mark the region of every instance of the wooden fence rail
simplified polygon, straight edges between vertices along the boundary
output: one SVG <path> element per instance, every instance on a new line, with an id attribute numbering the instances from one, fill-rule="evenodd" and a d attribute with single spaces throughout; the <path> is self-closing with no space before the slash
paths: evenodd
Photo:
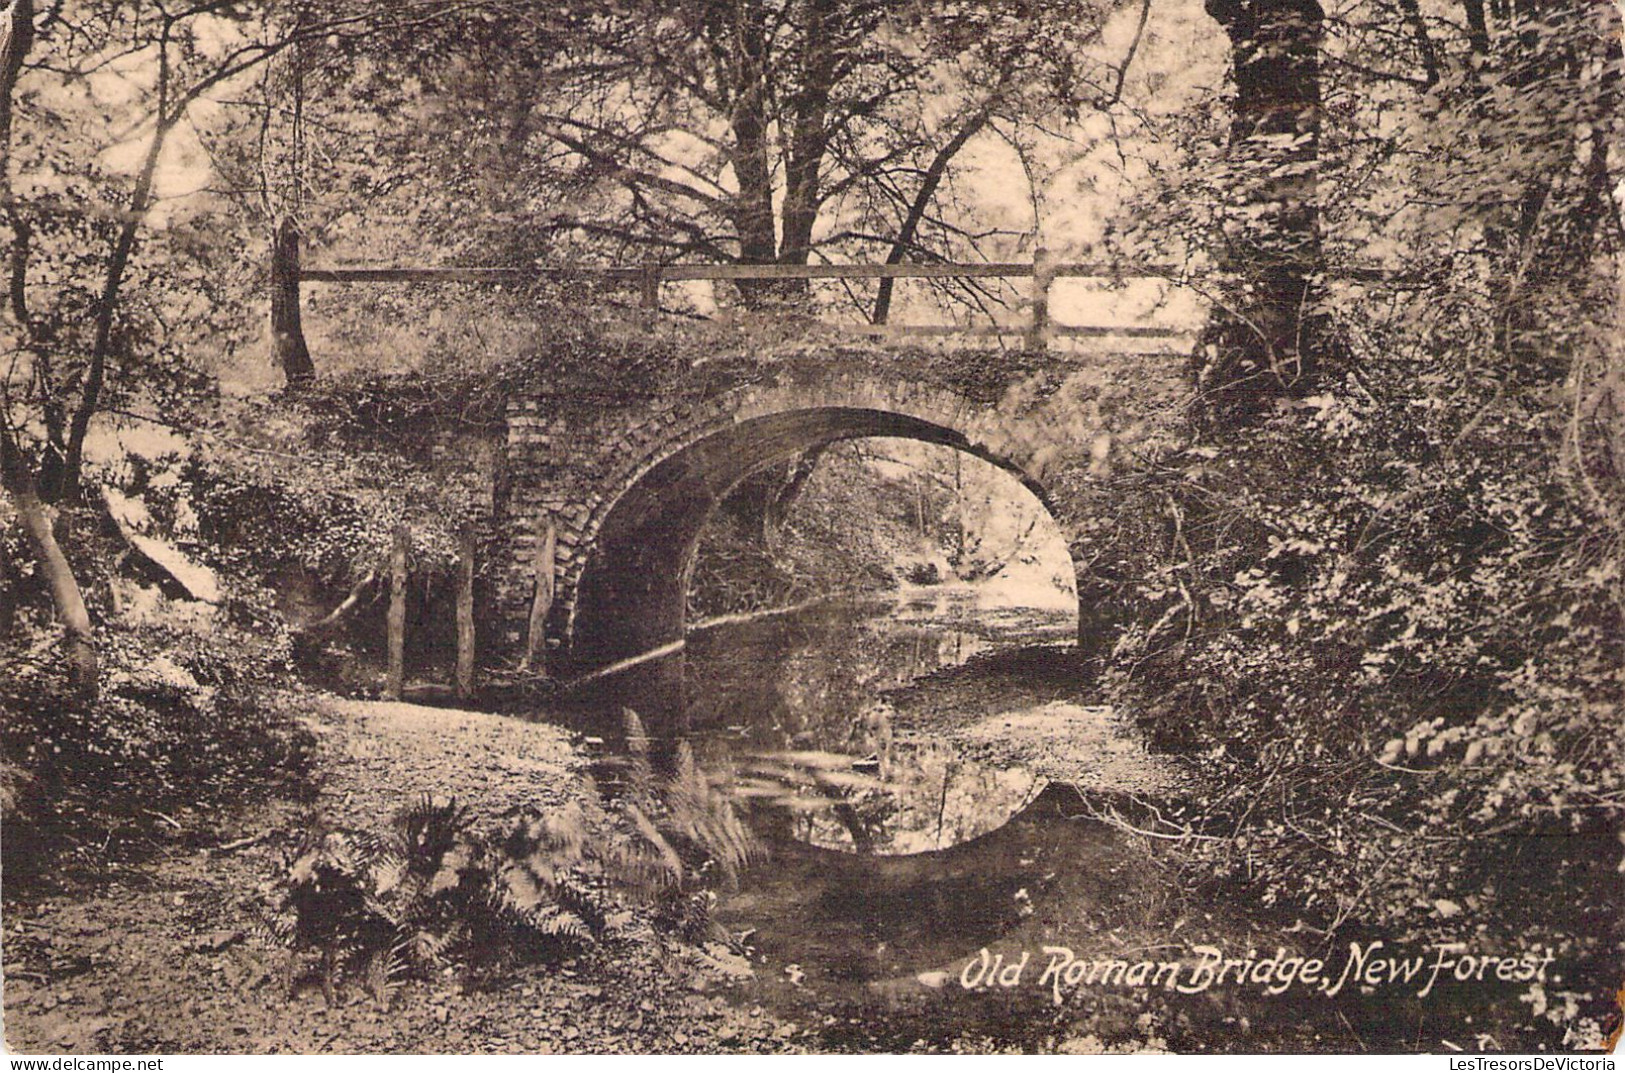
<path id="1" fill-rule="evenodd" d="M 434 267 L 376 266 L 299 269 L 299 278 L 303 281 L 353 283 L 378 282 L 468 282 L 497 283 L 548 280 L 593 279 L 615 282 L 640 282 L 651 274 L 659 282 L 717 280 L 912 279 L 935 278 L 1031 278 L 1036 274 L 1033 262 L 982 262 L 974 263 L 858 264 L 666 264 L 564 267 L 524 266 L 496 267 L 470 266 Z M 1056 262 L 1051 266 L 1052 276 L 1109 279 L 1157 278 L 1178 280 L 1186 275 L 1179 266 L 1140 262 Z"/>
<path id="2" fill-rule="evenodd" d="M 306 268 L 298 266 L 296 245 L 286 254 L 286 239 L 274 249 L 280 258 L 292 256 L 292 262 L 273 267 L 273 277 L 285 293 L 289 281 L 352 284 L 424 283 L 521 284 L 543 281 L 589 280 L 638 287 L 641 307 L 658 310 L 660 285 L 667 282 L 765 280 L 992 279 L 1032 279 L 1028 322 L 1019 325 L 869 324 L 835 324 L 837 329 L 872 338 L 973 336 L 978 337 L 1022 336 L 1030 348 L 1043 349 L 1055 338 L 1184 339 L 1191 333 L 1183 329 L 1156 325 L 1058 325 L 1050 318 L 1050 292 L 1056 278 L 1090 278 L 1116 282 L 1140 278 L 1179 282 L 1184 276 L 1180 266 L 1142 262 L 1056 262 L 1041 248 L 1031 262 L 880 264 L 664 264 L 650 261 L 636 266 L 461 266 L 439 267 L 385 266 Z M 273 323 L 274 335 L 299 338 L 298 325 Z M 284 300 L 273 312 L 291 307 L 296 311 L 297 305 Z"/>
<path id="3" fill-rule="evenodd" d="M 1028 321 L 1019 325 L 869 324 L 831 324 L 835 329 L 866 337 L 1022 336 L 1031 349 L 1044 349 L 1054 338 L 1091 338 L 1189 340 L 1193 333 L 1188 329 L 1164 325 L 1056 325 L 1050 313 L 1050 293 L 1056 279 L 1095 279 L 1114 284 L 1132 280 L 1156 280 L 1182 285 L 1196 285 L 1200 278 L 1184 266 L 1143 260 L 1057 262 L 1041 247 L 1030 262 L 859 264 L 669 264 L 649 261 L 636 265 L 592 266 L 416 266 L 302 267 L 297 233 L 282 229 L 273 245 L 272 281 L 280 300 L 272 303 L 273 337 L 285 345 L 284 368 L 306 375 L 300 359 L 304 352 L 298 316 L 297 288 L 300 282 L 354 284 L 424 283 L 518 284 L 548 280 L 561 281 L 589 280 L 637 287 L 643 308 L 658 310 L 661 284 L 668 282 L 765 280 L 1031 279 Z M 1399 275 L 1386 269 L 1356 266 L 1337 269 L 1338 278 L 1356 281 L 1392 281 Z"/>

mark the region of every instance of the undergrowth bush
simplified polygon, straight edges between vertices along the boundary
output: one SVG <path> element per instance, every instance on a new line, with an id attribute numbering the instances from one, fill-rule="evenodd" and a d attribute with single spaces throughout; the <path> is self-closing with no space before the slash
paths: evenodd
<path id="1" fill-rule="evenodd" d="M 1618 835 L 1625 779 L 1620 732 L 1625 679 L 1619 536 L 1576 491 L 1560 446 L 1574 433 L 1573 386 L 1549 365 L 1512 374 L 1475 366 L 1473 352 L 1436 340 L 1425 361 L 1379 356 L 1318 395 L 1286 404 L 1255 428 L 1211 434 L 1114 485 L 1118 511 L 1094 533 L 1103 551 L 1082 595 L 1112 610 L 1106 686 L 1163 746 L 1195 758 L 1211 777 L 1197 806 L 1213 839 L 1192 843 L 1207 865 L 1329 936 L 1356 929 L 1454 939 L 1468 930 L 1527 947 L 1550 944 L 1575 982 L 1566 1002 L 1531 993 L 1535 1013 L 1595 1025 L 1610 1011 L 1619 927 Z"/>
<path id="2" fill-rule="evenodd" d="M 725 498 L 706 526 L 696 550 L 689 588 L 689 613 L 692 618 L 759 611 L 838 593 L 872 592 L 896 588 L 899 559 L 919 553 L 922 542 L 911 511 L 916 497 L 904 482 L 886 479 L 857 453 L 837 444 L 818 453 L 816 467 L 783 511 L 782 521 L 766 529 L 749 516 L 749 501 L 740 502 L 741 487 Z"/>
<path id="3" fill-rule="evenodd" d="M 400 813 L 382 833 L 333 829 L 319 824 L 308 831 L 281 881 L 279 900 L 265 920 L 273 938 L 294 951 L 320 954 L 320 983 L 331 1004 L 341 975 L 362 981 L 381 1003 L 400 979 L 453 967 L 479 971 L 527 960 L 553 960 L 606 943 L 644 939 L 657 932 L 697 943 L 729 943 L 711 917 L 716 887 L 737 882 L 740 871 L 756 854 L 756 843 L 729 800 L 710 785 L 687 751 L 680 752 L 670 774 L 657 775 L 650 762 L 647 738 L 636 715 L 627 710 L 628 761 L 609 812 L 591 814 L 579 803 L 519 816 L 503 834 L 488 834 L 455 799 L 443 802 L 424 796 Z"/>
<path id="4" fill-rule="evenodd" d="M 295 787 L 307 765 L 311 741 L 290 714 L 272 700 L 265 688 L 277 665 L 277 654 L 254 629 L 221 624 L 200 632 L 159 625 L 137 626 L 105 624 L 99 635 L 104 684 L 99 696 L 91 700 L 73 690 L 57 665 L 8 656 L 0 667 L 0 743 L 12 780 L 5 809 L 5 866 L 9 886 L 44 879 L 62 864 L 94 870 L 181 834 L 209 841 L 220 816 L 214 810 L 281 788 Z M 57 633 L 43 622 L 20 631 L 46 645 Z"/>
<path id="5" fill-rule="evenodd" d="M 378 1000 L 385 1001 L 402 976 L 427 973 L 453 963 L 482 964 L 517 956 L 543 956 L 575 949 L 627 925 L 633 914 L 617 907 L 603 887 L 563 867 L 550 871 L 546 882 L 536 882 L 525 863 L 478 834 L 455 799 L 443 803 L 426 797 L 404 810 L 382 834 L 313 828 L 288 866 L 280 905 L 265 919 L 271 935 L 296 953 L 313 950 L 321 955 L 320 984 L 331 1005 L 341 972 L 360 978 Z M 573 818 L 565 816 L 556 828 L 562 841 L 548 848 L 556 850 L 577 839 L 565 832 Z"/>
<path id="6" fill-rule="evenodd" d="M 108 864 L 180 837 L 209 841 L 221 817 L 218 809 L 296 784 L 306 766 L 311 740 L 274 697 L 290 651 L 287 631 L 253 588 L 225 581 L 217 603 L 170 598 L 124 565 L 127 548 L 87 509 L 64 518 L 77 577 L 96 630 L 101 686 L 93 698 L 74 689 L 56 652 L 62 635 L 34 563 L 20 555 L 3 581 L 11 614 L 0 645 L 0 753 L 4 759 L 4 863 L 8 892 L 55 877 L 62 866 L 94 875 Z"/>

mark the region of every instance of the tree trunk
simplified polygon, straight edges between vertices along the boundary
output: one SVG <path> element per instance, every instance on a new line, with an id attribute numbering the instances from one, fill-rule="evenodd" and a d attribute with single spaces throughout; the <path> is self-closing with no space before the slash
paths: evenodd
<path id="1" fill-rule="evenodd" d="M 1229 279 L 1193 356 L 1192 371 L 1209 416 L 1222 423 L 1240 423 L 1261 411 L 1272 399 L 1308 391 L 1337 345 L 1325 302 L 1317 184 L 1321 120 L 1320 63 L 1324 15 L 1316 0 L 1208 0 L 1206 8 L 1230 37 L 1235 99 L 1227 156 L 1230 214 L 1224 225 L 1220 262 Z"/>
<path id="2" fill-rule="evenodd" d="M 71 683 L 77 693 L 94 699 L 98 688 L 98 660 L 91 620 L 70 564 L 56 539 L 49 510 L 30 487 L 11 490 L 11 498 L 33 549 L 36 560 L 49 586 L 56 615 L 65 632 L 65 646 Z"/>
<path id="3" fill-rule="evenodd" d="M 740 262 L 747 264 L 774 264 L 778 248 L 772 199 L 773 184 L 770 160 L 767 95 L 765 15 L 757 1 L 742 2 L 730 28 L 733 41 L 732 76 L 735 88 L 730 124 L 734 140 L 732 162 L 738 190 L 735 203 L 734 222 L 738 237 Z M 755 308 L 763 304 L 772 292 L 771 281 L 738 281 L 739 289 L 747 307 Z"/>
<path id="4" fill-rule="evenodd" d="M 1495 116 L 1502 142 L 1516 147 L 1523 158 L 1540 162 L 1516 178 L 1523 184 L 1514 222 L 1491 233 L 1506 260 L 1504 285 L 1496 300 L 1505 314 L 1500 344 L 1507 353 L 1545 365 L 1548 375 L 1562 375 L 1567 359 L 1554 362 L 1537 342 L 1554 298 L 1560 302 L 1584 289 L 1594 269 L 1593 259 L 1599 244 L 1620 235 L 1619 217 L 1612 201 L 1613 178 L 1608 147 L 1617 142 L 1620 128 L 1619 106 L 1622 54 L 1620 12 L 1614 4 L 1592 4 L 1584 0 L 1524 0 L 1514 5 L 1499 45 L 1502 82 L 1525 102 Z M 1531 130 L 1525 117 L 1542 109 L 1571 108 L 1574 120 Z"/>
<path id="5" fill-rule="evenodd" d="M 98 690 L 99 668 L 92 624 L 80 588 L 55 533 L 50 513 L 37 492 L 34 477 L 13 438 L 9 413 L 0 413 L 0 475 L 30 542 L 33 554 L 49 587 L 57 619 L 64 627 L 70 682 L 79 694 L 93 698 Z M 10 176 L 10 150 L 14 89 L 34 40 L 33 0 L 11 0 L 0 13 L 0 205 L 6 220 L 17 226 Z M 12 238 L 12 274 L 9 306 L 22 333 L 28 332 L 22 270 L 26 260 L 27 231 L 19 228 Z"/>
<path id="6" fill-rule="evenodd" d="M 15 626 L 16 619 L 19 578 L 16 566 L 4 541 L 0 541 L 0 643 L 3 643 Z"/>
<path id="7" fill-rule="evenodd" d="M 7 167 L 4 184 L 7 202 L 10 194 L 9 169 L 9 153 L 12 116 L 12 95 L 23 64 L 34 40 L 34 9 L 32 0 L 11 0 L 0 14 L 0 155 L 0 167 Z"/>
<path id="8" fill-rule="evenodd" d="M 902 223 L 891 245 L 886 260 L 886 264 L 901 264 L 914 244 L 920 227 L 952 160 L 971 138 L 985 126 L 991 117 L 991 103 L 973 114 L 946 144 L 939 148 L 928 166 Z M 891 277 L 879 280 L 876 302 L 871 317 L 871 324 L 887 324 L 893 299 L 895 281 Z"/>
<path id="9" fill-rule="evenodd" d="M 790 145 L 786 167 L 786 188 L 782 211 L 782 236 L 779 253 L 779 263 L 807 265 L 812 250 L 813 234 L 822 201 L 821 184 L 822 166 L 828 145 L 830 96 L 835 76 L 836 57 L 832 41 L 838 30 L 836 5 L 829 0 L 808 0 L 801 12 L 804 22 L 800 36 L 800 85 L 792 100 Z M 808 293 L 809 280 L 786 281 L 785 295 Z"/>
<path id="10" fill-rule="evenodd" d="M 460 535 L 458 559 L 458 588 L 456 602 L 457 637 L 456 687 L 459 698 L 467 700 L 473 694 L 475 661 L 474 585 L 475 540 L 472 532 L 465 532 Z"/>
<path id="11" fill-rule="evenodd" d="M 544 513 L 538 524 L 533 556 L 535 587 L 528 626 L 527 647 L 520 666 L 521 671 L 540 670 L 544 668 L 546 648 L 546 624 L 555 596 L 556 529 L 550 516 Z"/>
<path id="12" fill-rule="evenodd" d="M 273 241 L 271 276 L 271 322 L 273 353 L 290 388 L 296 388 L 314 381 L 315 370 L 302 330 L 299 281 L 300 261 L 300 235 L 290 218 L 284 217 L 278 226 Z"/>
<path id="13" fill-rule="evenodd" d="M 409 539 L 409 531 L 402 525 L 395 532 L 390 564 L 390 601 L 387 617 L 387 636 L 388 666 L 385 690 L 386 699 L 400 701 L 404 684 L 404 657 L 406 614 L 407 563 Z"/>
<path id="14" fill-rule="evenodd" d="M 1484 0 L 1462 0 L 1463 10 L 1466 18 L 1469 42 L 1473 55 L 1481 59 L 1486 58 L 1490 50 L 1490 36 L 1485 11 Z"/>
<path id="15" fill-rule="evenodd" d="M 723 501 L 724 508 L 742 523 L 754 541 L 763 548 L 770 546 L 788 515 L 790 509 L 813 474 L 826 446 L 816 446 L 788 461 L 767 466 L 749 475 L 736 486 Z"/>

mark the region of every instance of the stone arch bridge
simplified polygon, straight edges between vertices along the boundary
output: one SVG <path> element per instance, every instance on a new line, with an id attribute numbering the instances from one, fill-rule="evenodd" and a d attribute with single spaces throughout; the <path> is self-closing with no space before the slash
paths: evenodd
<path id="1" fill-rule="evenodd" d="M 572 678 L 667 646 L 682 639 L 690 568 L 706 520 L 729 491 L 750 473 L 820 445 L 863 437 L 901 437 L 958 448 L 1005 468 L 1037 495 L 1072 540 L 1097 500 L 1103 478 L 1126 443 L 1155 434 L 1159 414 L 1178 406 L 1178 361 L 1173 356 L 985 353 L 973 362 L 907 360 L 877 351 L 857 363 L 848 355 L 748 363 L 730 372 L 698 364 L 674 385 L 609 393 L 538 389 L 517 391 L 508 401 L 503 472 L 498 479 L 497 608 L 506 647 L 519 647 L 532 613 L 538 545 L 550 527 L 555 538 L 551 605 L 545 617 L 546 659 L 551 672 Z"/>

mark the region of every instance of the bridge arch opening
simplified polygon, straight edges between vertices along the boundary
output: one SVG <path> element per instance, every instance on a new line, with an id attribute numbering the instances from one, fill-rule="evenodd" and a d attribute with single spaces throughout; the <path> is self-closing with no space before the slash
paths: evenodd
<path id="1" fill-rule="evenodd" d="M 822 404 L 732 420 L 662 450 L 635 472 L 600 512 L 564 631 L 563 663 L 571 675 L 582 675 L 674 645 L 684 637 L 691 575 L 699 543 L 714 512 L 733 489 L 754 472 L 840 441 L 876 438 L 912 440 L 947 447 L 980 458 L 1013 476 L 1050 512 L 1046 489 L 1013 457 L 942 421 L 880 408 Z"/>

